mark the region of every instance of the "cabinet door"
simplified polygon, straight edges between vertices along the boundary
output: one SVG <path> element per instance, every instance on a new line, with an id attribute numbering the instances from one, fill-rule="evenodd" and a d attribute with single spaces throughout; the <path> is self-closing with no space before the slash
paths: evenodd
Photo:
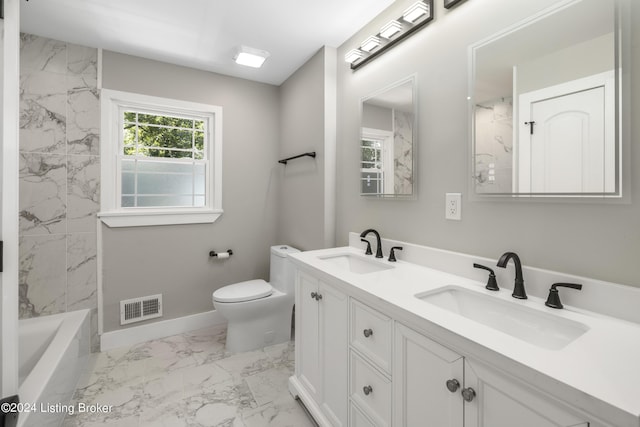
<path id="1" fill-rule="evenodd" d="M 401 324 L 396 323 L 393 376 L 394 392 L 394 427 L 402 427 L 463 427 L 463 400 L 460 393 L 463 382 L 464 358 L 459 355 Z M 460 385 L 452 392 L 446 387 L 449 380 L 455 380 Z M 513 423 L 510 427 L 519 426 Z M 486 427 L 498 427 L 490 425 Z"/>
<path id="2" fill-rule="evenodd" d="M 477 362 L 466 360 L 465 365 L 465 387 L 472 387 L 476 394 L 472 401 L 464 403 L 465 427 L 588 427 L 589 423 L 568 408 L 532 389 L 508 378 L 501 374 Z"/>
<path id="3" fill-rule="evenodd" d="M 320 402 L 320 363 L 318 335 L 319 331 L 318 318 L 319 320 L 318 302 L 310 294 L 318 292 L 318 280 L 302 272 L 298 272 L 297 278 L 295 319 L 296 351 L 296 376 L 315 402 Z"/>
<path id="4" fill-rule="evenodd" d="M 348 296 L 320 281 L 318 292 L 321 297 L 318 304 L 320 312 L 319 332 L 320 344 L 322 387 L 322 407 L 323 411 L 332 424 L 337 427 L 346 426 L 348 414 Z"/>

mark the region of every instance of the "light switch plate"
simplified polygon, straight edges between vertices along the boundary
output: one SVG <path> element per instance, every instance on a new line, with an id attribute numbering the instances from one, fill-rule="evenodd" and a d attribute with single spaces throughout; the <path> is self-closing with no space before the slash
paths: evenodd
<path id="1" fill-rule="evenodd" d="M 461 220 L 461 193 L 446 193 L 445 198 L 445 218 L 451 220 Z"/>

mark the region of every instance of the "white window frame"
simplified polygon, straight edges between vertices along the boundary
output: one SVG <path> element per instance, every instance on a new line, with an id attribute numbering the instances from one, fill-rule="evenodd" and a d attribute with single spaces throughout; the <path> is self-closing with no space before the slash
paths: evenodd
<path id="1" fill-rule="evenodd" d="M 394 162 L 394 135 L 392 131 L 388 131 L 372 128 L 362 128 L 361 136 L 361 140 L 375 140 L 381 142 L 381 157 L 380 161 L 382 165 L 382 169 L 380 170 L 382 187 L 378 193 L 364 193 L 360 192 L 361 195 L 368 196 L 377 196 L 381 194 L 394 194 L 394 172 L 393 168 Z M 361 172 L 367 172 L 367 169 L 361 168 Z"/>
<path id="2" fill-rule="evenodd" d="M 109 227 L 151 226 L 161 225 L 207 223 L 214 223 L 223 212 L 222 207 L 222 107 L 120 91 L 101 89 L 101 210 L 97 215 Z M 121 208 L 121 173 L 120 154 L 122 135 L 122 114 L 125 109 L 156 111 L 161 114 L 196 117 L 208 122 L 205 146 L 209 163 L 206 169 L 205 207 L 153 207 Z"/>

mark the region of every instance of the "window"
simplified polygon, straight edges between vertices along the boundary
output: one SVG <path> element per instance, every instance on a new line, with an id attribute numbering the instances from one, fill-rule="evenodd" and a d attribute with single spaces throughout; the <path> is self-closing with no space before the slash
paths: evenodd
<path id="1" fill-rule="evenodd" d="M 361 155 L 361 195 L 374 194 L 389 194 L 394 192 L 394 183 L 393 168 L 394 164 L 393 155 L 393 132 L 376 129 L 363 128 L 360 147 Z"/>
<path id="2" fill-rule="evenodd" d="M 361 174 L 362 184 L 361 193 L 367 193 L 378 194 L 383 193 L 383 186 L 384 182 L 383 173 L 383 164 L 382 151 L 383 141 L 376 139 L 363 137 L 361 141 Z"/>
<path id="3" fill-rule="evenodd" d="M 143 225 L 181 224 L 214 222 L 221 215 L 221 179 L 222 111 L 220 107 L 108 90 L 102 90 L 102 97 L 102 210 L 99 215 L 106 224 L 113 227 Z"/>

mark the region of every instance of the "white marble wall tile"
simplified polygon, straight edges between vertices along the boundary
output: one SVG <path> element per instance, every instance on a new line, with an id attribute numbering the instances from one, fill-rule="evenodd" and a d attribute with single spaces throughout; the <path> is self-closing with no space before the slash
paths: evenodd
<path id="1" fill-rule="evenodd" d="M 494 101 L 486 102 L 481 105 L 476 105 L 475 126 L 475 173 L 476 191 L 484 193 L 508 193 L 512 191 L 513 155 L 513 105 L 512 98 L 504 98 Z M 493 175 L 489 174 L 493 169 Z"/>
<path id="2" fill-rule="evenodd" d="M 48 72 L 37 71 L 39 72 L 21 72 L 20 83 L 20 150 L 28 152 L 43 152 L 64 154 L 66 150 L 66 122 L 67 100 L 67 87 L 65 75 Z"/>
<path id="3" fill-rule="evenodd" d="M 96 232 L 96 215 L 100 208 L 99 191 L 100 169 L 100 158 L 96 156 L 81 156 L 69 155 L 67 158 L 67 166 L 68 170 L 67 175 L 67 208 L 66 212 L 67 224 L 67 230 L 70 232 Z"/>
<path id="4" fill-rule="evenodd" d="M 67 72 L 71 74 L 82 75 L 90 75 L 94 76 L 97 75 L 97 49 L 69 43 L 67 46 Z"/>
<path id="5" fill-rule="evenodd" d="M 19 217 L 20 233 L 24 236 L 28 235 L 62 233 L 66 233 L 66 209 L 67 187 L 66 164 L 65 156 L 51 154 L 21 153 L 19 171 L 19 202 L 20 210 Z"/>
<path id="6" fill-rule="evenodd" d="M 394 192 L 397 194 L 412 194 L 413 188 L 413 114 L 408 112 L 396 111 L 394 113 Z"/>
<path id="7" fill-rule="evenodd" d="M 75 233 L 67 235 L 67 311 L 83 309 L 92 309 L 97 308 L 97 246 L 95 233 Z"/>
<path id="8" fill-rule="evenodd" d="M 91 75 L 71 75 L 67 76 L 67 88 L 68 86 L 67 99 L 68 105 L 66 126 L 67 132 L 68 153 L 73 154 L 87 154 L 98 155 L 99 149 L 100 107 L 99 94 L 97 88 L 97 78 L 95 74 Z"/>
<path id="9" fill-rule="evenodd" d="M 65 311 L 66 305 L 65 299 L 66 293 L 66 239 L 64 234 L 59 235 L 29 236 L 21 236 L 19 246 L 20 254 L 19 258 L 20 308 L 20 318 L 26 318 L 36 316 L 60 313 Z"/>
<path id="10" fill-rule="evenodd" d="M 67 46 L 65 42 L 50 39 L 23 33 L 21 36 L 20 61 L 20 66 L 21 70 L 33 70 L 54 72 L 62 74 L 66 73 L 67 65 Z"/>

